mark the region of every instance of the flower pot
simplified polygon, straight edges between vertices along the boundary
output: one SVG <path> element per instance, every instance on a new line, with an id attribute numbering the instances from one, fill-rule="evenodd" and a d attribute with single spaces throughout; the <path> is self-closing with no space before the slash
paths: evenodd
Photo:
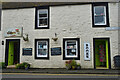
<path id="1" fill-rule="evenodd" d="M 77 66 L 77 70 L 80 70 L 81 68 L 81 66 Z"/>
<path id="2" fill-rule="evenodd" d="M 72 66 L 72 68 L 74 71 L 76 67 L 74 66 Z"/>

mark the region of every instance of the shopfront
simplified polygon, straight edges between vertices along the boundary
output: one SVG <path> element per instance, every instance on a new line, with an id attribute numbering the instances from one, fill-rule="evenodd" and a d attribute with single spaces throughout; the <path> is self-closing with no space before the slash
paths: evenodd
<path id="1" fill-rule="evenodd" d="M 6 31 L 4 32 L 4 36 L 6 39 L 5 52 L 5 61 L 6 65 L 9 65 L 7 66 L 12 65 L 19 63 L 20 61 L 20 40 L 21 39 L 17 38 L 22 36 L 22 28 L 17 28 L 11 27 L 13 28 L 6 28 Z"/>

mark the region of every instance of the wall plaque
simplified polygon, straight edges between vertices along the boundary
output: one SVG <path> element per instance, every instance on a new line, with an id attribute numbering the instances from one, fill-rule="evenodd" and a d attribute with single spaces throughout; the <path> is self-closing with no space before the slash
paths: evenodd
<path id="1" fill-rule="evenodd" d="M 61 55 L 61 47 L 54 47 L 56 48 L 51 48 L 51 55 Z"/>
<path id="2" fill-rule="evenodd" d="M 23 54 L 21 55 L 32 55 L 32 48 L 23 48 Z"/>

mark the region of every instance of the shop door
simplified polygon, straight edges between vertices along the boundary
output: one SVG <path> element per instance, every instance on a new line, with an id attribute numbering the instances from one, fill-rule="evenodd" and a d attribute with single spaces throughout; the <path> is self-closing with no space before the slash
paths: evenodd
<path id="1" fill-rule="evenodd" d="M 6 65 L 9 65 L 7 66 L 12 65 L 19 63 L 19 59 L 21 59 L 19 57 L 20 53 L 19 55 L 20 51 L 20 40 L 16 39 L 18 40 L 6 40 L 6 50 L 5 61 Z"/>
<path id="2" fill-rule="evenodd" d="M 8 57 L 8 65 L 13 65 L 14 57 L 14 42 L 9 42 L 9 46 Z"/>
<path id="3" fill-rule="evenodd" d="M 95 68 L 98 69 L 109 69 L 110 67 L 110 59 L 109 46 L 108 39 L 94 39 L 94 51 L 95 57 L 94 55 L 95 61 Z"/>

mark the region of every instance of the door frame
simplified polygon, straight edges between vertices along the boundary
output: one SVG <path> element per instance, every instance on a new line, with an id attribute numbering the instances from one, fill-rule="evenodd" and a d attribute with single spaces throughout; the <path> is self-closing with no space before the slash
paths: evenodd
<path id="1" fill-rule="evenodd" d="M 99 39 L 104 40 L 108 40 L 108 57 L 109 69 L 111 69 L 111 60 L 110 47 L 110 38 L 93 38 L 93 47 L 94 59 L 94 69 L 96 69 L 96 64 L 95 60 L 96 62 L 95 57 L 95 40 L 101 40 Z"/>
<path id="2" fill-rule="evenodd" d="M 9 46 L 9 41 L 17 41 L 19 45 L 18 48 L 18 56 L 19 60 L 18 58 L 18 64 L 20 61 L 20 39 L 6 39 L 6 44 L 5 48 L 6 46 L 5 53 L 5 64 L 7 67 L 8 63 L 8 58 Z"/>

